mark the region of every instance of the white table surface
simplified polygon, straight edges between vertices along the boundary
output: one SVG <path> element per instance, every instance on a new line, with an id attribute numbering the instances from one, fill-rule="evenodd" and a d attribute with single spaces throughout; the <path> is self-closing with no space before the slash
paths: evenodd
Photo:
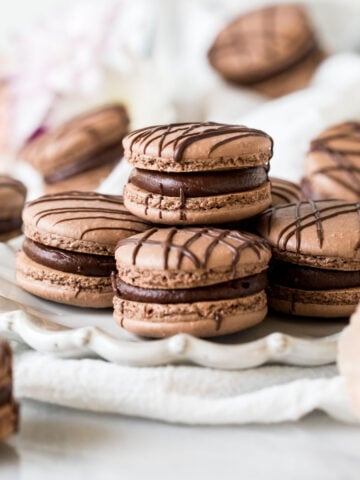
<path id="1" fill-rule="evenodd" d="M 360 428 L 335 422 L 320 413 L 316 413 L 299 422 L 268 426 L 222 427 L 213 428 L 180 426 L 112 415 L 87 413 L 25 400 L 22 404 L 21 432 L 5 444 L 0 445 L 0 480 L 109 480 L 154 479 L 158 480 L 199 479 L 215 480 L 233 478 L 248 480 L 277 479 L 358 480 L 360 463 Z"/>

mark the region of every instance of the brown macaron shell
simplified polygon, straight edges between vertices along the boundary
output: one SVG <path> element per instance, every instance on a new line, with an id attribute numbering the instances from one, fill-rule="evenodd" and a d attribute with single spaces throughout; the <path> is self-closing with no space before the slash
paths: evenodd
<path id="1" fill-rule="evenodd" d="M 295 204 L 279 205 L 267 210 L 257 221 L 257 230 L 273 247 L 273 259 L 270 271 L 269 304 L 275 309 L 291 314 L 321 317 L 346 317 L 353 311 L 360 299 L 360 203 L 350 203 L 342 201 L 331 200 L 314 202 L 299 202 Z M 296 281 L 303 288 L 296 288 L 295 284 L 290 287 Z M 286 267 L 282 275 L 277 269 Z M 320 288 L 322 283 L 324 288 Z"/>
<path id="2" fill-rule="evenodd" d="M 110 307 L 112 303 L 112 292 L 110 274 L 115 267 L 114 252 L 118 240 L 146 230 L 150 226 L 127 211 L 120 196 L 98 194 L 91 192 L 65 192 L 60 194 L 44 196 L 27 204 L 23 212 L 25 239 L 22 251 L 17 254 L 16 275 L 18 284 L 29 292 L 46 299 L 72 305 L 97 308 Z"/>
<path id="3" fill-rule="evenodd" d="M 209 60 L 213 67 L 227 80 L 246 86 L 255 87 L 260 91 L 271 96 L 287 93 L 296 87 L 300 88 L 305 86 L 314 70 L 322 59 L 312 26 L 303 7 L 289 4 L 269 6 L 241 15 L 224 28 L 217 36 L 208 54 Z M 270 84 L 274 80 L 274 89 Z"/>
<path id="4" fill-rule="evenodd" d="M 46 184 L 55 185 L 76 176 L 81 173 L 90 172 L 106 165 L 113 167 L 117 161 L 121 159 L 123 152 L 121 141 L 128 131 L 129 121 L 125 108 L 118 104 L 111 104 L 78 116 L 63 124 L 49 131 L 42 134 L 29 142 L 20 153 L 21 158 L 27 161 L 43 174 Z"/>
<path id="5" fill-rule="evenodd" d="M 306 174 L 303 180 L 302 185 L 304 194 L 308 199 L 318 200 L 335 198 L 352 202 L 356 202 L 360 201 L 360 122 L 353 121 L 340 124 L 327 129 L 312 141 L 306 161 Z"/>
<path id="6" fill-rule="evenodd" d="M 21 226 L 22 224 L 21 215 L 24 204 L 27 191 L 23 183 L 6 175 L 0 175 L 0 202 L 1 206 L 0 213 L 0 241 L 5 241 L 21 234 Z"/>
<path id="7" fill-rule="evenodd" d="M 135 291 L 133 300 L 128 293 L 121 298 L 121 288 L 115 279 L 114 288 L 117 293 L 114 299 L 114 318 L 125 328 L 141 335 L 159 337 L 182 332 L 204 337 L 220 335 L 240 330 L 263 320 L 266 314 L 266 298 L 263 285 L 256 291 L 249 289 L 250 295 L 243 292 L 236 298 L 214 298 L 214 286 L 219 285 L 219 291 L 223 288 L 233 288 L 231 281 L 244 278 L 245 284 L 266 270 L 270 257 L 270 249 L 262 239 L 251 234 L 212 228 L 195 227 L 180 229 L 173 228 L 161 229 L 154 228 L 146 232 L 119 242 L 115 255 L 119 281 L 136 288 L 126 289 Z M 139 301 L 138 298 L 147 293 L 144 289 L 149 289 L 148 300 L 154 292 L 152 301 Z M 195 301 L 178 303 L 177 292 L 185 299 L 187 295 Z M 174 299 L 168 303 L 158 300 L 167 295 Z M 205 301 L 203 289 L 209 287 L 209 297 Z M 200 288 L 202 301 L 196 301 Z M 249 288 L 250 282 L 244 288 Z"/>
<path id="8" fill-rule="evenodd" d="M 8 342 L 0 337 L 0 442 L 5 440 L 12 434 L 18 430 L 19 414 L 19 408 L 13 397 L 13 382 L 12 359 L 12 352 Z"/>
<path id="9" fill-rule="evenodd" d="M 136 167 L 124 191 L 124 201 L 127 208 L 134 214 L 154 223 L 171 225 L 208 224 L 231 222 L 251 217 L 261 212 L 271 204 L 270 187 L 267 177 L 268 163 L 272 155 L 273 141 L 267 134 L 261 131 L 242 126 L 207 122 L 205 123 L 186 123 L 163 125 L 141 129 L 130 133 L 124 140 L 125 157 Z"/>
<path id="10" fill-rule="evenodd" d="M 270 177 L 272 202 L 272 206 L 289 203 L 296 203 L 302 199 L 302 193 L 301 188 L 299 185 L 287 180 L 282 179 L 275 177 Z"/>
<path id="11" fill-rule="evenodd" d="M 240 125 L 230 125 L 212 122 L 198 123 L 189 122 L 147 127 L 133 131 L 124 138 L 123 142 L 125 158 L 137 168 L 165 172 L 201 172 L 219 170 L 231 170 L 267 164 L 272 156 L 273 140 L 265 132 Z"/>

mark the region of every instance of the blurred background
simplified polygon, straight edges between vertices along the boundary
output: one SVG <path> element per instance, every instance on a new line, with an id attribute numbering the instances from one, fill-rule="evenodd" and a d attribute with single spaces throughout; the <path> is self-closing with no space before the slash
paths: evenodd
<path id="1" fill-rule="evenodd" d="M 297 181 L 303 173 L 303 162 L 310 140 L 326 127 L 336 122 L 360 118 L 360 2 L 356 0 L 311 0 L 296 2 L 304 5 L 323 54 L 322 62 L 317 65 L 308 83 L 282 95 L 269 96 L 256 89 L 227 82 L 209 62 L 208 52 L 219 32 L 238 15 L 275 2 L 250 0 L 126 0 L 12 0 L 3 8 L 0 30 L 0 70 L 1 78 L 0 101 L 0 169 L 26 181 L 30 198 L 42 192 L 41 176 L 21 158 L 21 150 L 31 140 L 77 115 L 107 103 L 122 102 L 128 110 L 132 128 L 158 123 L 193 120 L 198 121 L 208 120 L 233 123 L 244 123 L 249 126 L 264 129 L 275 138 L 275 152 L 271 174 Z M 120 194 L 128 170 L 115 171 L 102 189 Z"/>

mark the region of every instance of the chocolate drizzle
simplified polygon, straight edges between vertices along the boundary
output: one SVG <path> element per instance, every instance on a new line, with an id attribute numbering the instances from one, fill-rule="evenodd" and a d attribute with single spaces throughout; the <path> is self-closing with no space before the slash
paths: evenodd
<path id="1" fill-rule="evenodd" d="M 42 220 L 48 217 L 53 217 L 52 226 L 73 221 L 86 221 L 103 220 L 102 224 L 98 226 L 84 228 L 79 238 L 83 239 L 88 233 L 99 230 L 108 230 L 129 232 L 129 234 L 135 234 L 143 231 L 148 227 L 147 223 L 131 214 L 123 205 L 123 201 L 121 196 L 99 194 L 94 192 L 65 192 L 52 195 L 47 195 L 28 203 L 26 207 L 27 209 L 44 204 L 45 208 L 39 210 L 34 212 L 35 225 L 38 227 Z M 60 206 L 50 206 L 54 202 L 59 202 Z M 95 201 L 96 205 L 90 206 Z M 68 206 L 65 204 L 69 202 Z"/>
<path id="2" fill-rule="evenodd" d="M 271 143 L 269 155 L 271 158 L 272 154 L 273 141 L 270 136 L 263 131 L 237 125 L 230 125 L 212 122 L 205 123 L 177 123 L 166 125 L 148 127 L 133 131 L 126 137 L 131 140 L 129 147 L 130 153 L 133 153 L 134 146 L 136 145 L 137 151 L 141 149 L 141 154 L 146 155 L 147 149 L 150 145 L 157 145 L 158 150 L 157 154 L 159 158 L 167 147 L 172 146 L 174 153 L 174 160 L 181 163 L 185 150 L 193 144 L 202 140 L 219 137 L 219 141 L 213 144 L 208 151 L 208 156 L 211 156 L 219 147 L 237 140 L 252 137 L 257 137 L 268 138 Z"/>
<path id="3" fill-rule="evenodd" d="M 353 121 L 345 123 L 329 129 L 329 133 L 325 133 L 316 139 L 312 141 L 309 154 L 316 152 L 323 152 L 332 165 L 320 168 L 312 172 L 308 178 L 318 175 L 325 175 L 335 182 L 354 194 L 360 199 L 360 122 Z M 354 143 L 358 145 L 358 148 L 344 148 L 344 142 Z M 339 146 L 330 145 L 335 142 L 340 142 Z M 336 199 L 336 191 L 333 191 L 334 197 Z M 315 194 L 315 192 L 307 192 L 310 194 Z"/>
<path id="4" fill-rule="evenodd" d="M 167 271 L 170 253 L 177 252 L 177 262 L 176 269 L 181 270 L 183 259 L 186 258 L 198 269 L 206 269 L 210 258 L 213 251 L 217 245 L 221 245 L 231 252 L 232 256 L 231 269 L 232 267 L 232 277 L 236 279 L 237 266 L 243 252 L 248 249 L 252 250 L 260 260 L 261 256 L 261 252 L 268 251 L 269 247 L 266 241 L 254 235 L 247 233 L 228 230 L 223 230 L 209 227 L 209 228 L 194 227 L 183 230 L 175 228 L 163 229 L 153 228 L 140 235 L 122 240 L 117 244 L 117 249 L 122 246 L 129 245 L 133 245 L 132 256 L 132 264 L 136 265 L 138 255 L 141 249 L 146 246 L 161 246 L 163 254 L 163 268 Z M 191 250 L 191 247 L 200 237 L 210 241 L 200 257 Z M 178 233 L 185 232 L 189 235 L 182 245 L 175 241 Z M 166 233 L 166 238 L 161 240 L 153 238 L 159 232 Z"/>
<path id="5" fill-rule="evenodd" d="M 290 220 L 288 224 L 282 228 L 278 235 L 276 249 L 285 251 L 290 240 L 295 236 L 296 242 L 295 250 L 296 254 L 301 254 L 302 232 L 307 229 L 315 227 L 319 247 L 322 248 L 324 241 L 324 223 L 325 221 L 351 213 L 357 213 L 360 226 L 360 203 L 350 203 L 338 201 L 333 201 L 303 202 L 301 201 L 295 204 L 287 204 L 274 206 L 263 213 L 262 216 L 267 219 L 267 231 L 269 236 L 272 228 L 272 219 L 275 212 L 284 209 L 294 208 L 294 220 Z M 360 249 L 360 237 L 355 249 L 356 250 Z"/>

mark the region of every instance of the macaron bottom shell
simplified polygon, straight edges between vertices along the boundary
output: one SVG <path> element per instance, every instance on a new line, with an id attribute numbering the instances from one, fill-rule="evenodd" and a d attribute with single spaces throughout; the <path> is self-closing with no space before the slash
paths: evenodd
<path id="1" fill-rule="evenodd" d="M 271 199 L 270 182 L 266 182 L 265 184 L 257 188 L 243 192 L 204 197 L 171 197 L 158 194 L 150 193 L 130 183 L 126 185 L 124 192 L 124 203 L 130 212 L 143 219 L 159 224 L 179 225 L 200 224 L 219 224 L 227 222 L 232 222 L 252 217 L 261 212 L 271 205 Z"/>
<path id="2" fill-rule="evenodd" d="M 269 307 L 277 311 L 297 316 L 321 317 L 325 319 L 330 318 L 348 318 L 355 310 L 357 305 L 360 301 L 360 288 L 337 289 L 313 291 L 297 289 L 273 284 L 268 289 L 268 297 Z"/>
<path id="3" fill-rule="evenodd" d="M 159 338 L 168 337 L 180 333 L 186 333 L 198 337 L 214 337 L 237 332 L 260 323 L 265 317 L 267 313 L 267 303 L 265 290 L 251 295 L 236 299 L 205 302 L 200 302 L 176 304 L 167 304 L 145 303 L 121 299 L 115 295 L 114 300 L 114 318 L 118 324 L 133 333 L 147 337 Z"/>
<path id="4" fill-rule="evenodd" d="M 32 294 L 50 301 L 81 307 L 96 308 L 107 308 L 112 306 L 113 291 L 112 290 L 111 281 L 109 277 L 93 277 L 63 272 L 38 264 L 25 255 L 21 250 L 17 255 L 16 262 L 16 276 L 17 282 L 23 289 Z"/>
<path id="5" fill-rule="evenodd" d="M 55 183 L 44 183 L 44 190 L 46 194 L 53 194 L 75 190 L 83 192 L 87 192 L 95 190 L 100 184 L 114 169 L 118 162 L 112 162 L 111 164 L 107 164 L 89 171 L 77 174 L 71 177 Z"/>

